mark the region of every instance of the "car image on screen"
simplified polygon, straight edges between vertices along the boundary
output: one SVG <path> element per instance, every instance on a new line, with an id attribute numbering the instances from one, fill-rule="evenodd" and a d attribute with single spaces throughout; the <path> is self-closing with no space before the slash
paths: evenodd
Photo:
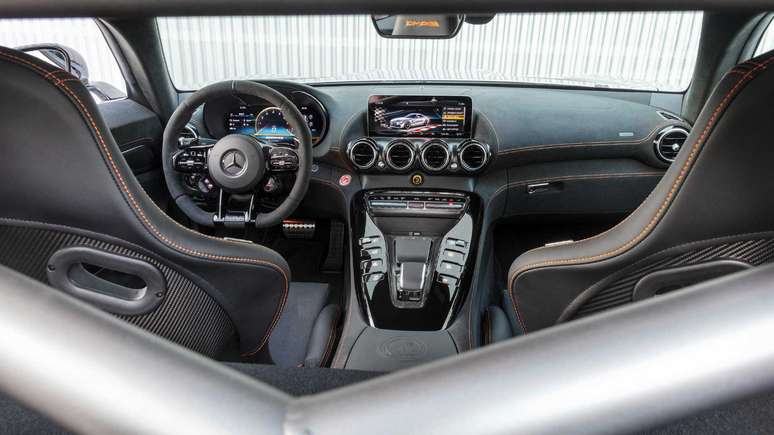
<path id="1" fill-rule="evenodd" d="M 389 124 L 390 128 L 395 129 L 406 129 L 416 127 L 427 126 L 430 122 L 430 118 L 422 114 L 418 113 L 412 113 L 405 116 L 397 118 L 392 119 Z"/>

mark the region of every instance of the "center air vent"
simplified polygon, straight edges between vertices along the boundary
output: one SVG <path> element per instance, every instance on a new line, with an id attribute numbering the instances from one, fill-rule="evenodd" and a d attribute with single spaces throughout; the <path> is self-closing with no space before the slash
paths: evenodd
<path id="1" fill-rule="evenodd" d="M 461 166 L 466 170 L 471 172 L 480 170 L 485 166 L 489 158 L 489 151 L 484 145 L 476 141 L 467 141 L 460 146 L 459 153 L 459 158 Z"/>
<path id="2" fill-rule="evenodd" d="M 373 166 L 377 159 L 378 154 L 376 146 L 370 139 L 359 139 L 351 145 L 349 152 L 349 157 L 352 162 L 358 169 L 365 170 L 370 168 Z"/>
<path id="3" fill-rule="evenodd" d="M 420 159 L 423 166 L 426 170 L 434 172 L 444 170 L 450 161 L 450 154 L 448 149 L 448 145 L 444 142 L 439 140 L 434 140 L 426 143 L 422 148 L 420 155 Z"/>
<path id="4" fill-rule="evenodd" d="M 679 127 L 668 127 L 660 132 L 654 142 L 657 156 L 662 160 L 670 163 L 674 161 L 689 135 L 689 133 L 685 128 Z"/>
<path id="5" fill-rule="evenodd" d="M 395 140 L 388 145 L 385 152 L 385 159 L 387 163 L 393 170 L 400 171 L 408 169 L 414 162 L 415 154 L 414 147 L 412 143 L 405 140 Z"/>

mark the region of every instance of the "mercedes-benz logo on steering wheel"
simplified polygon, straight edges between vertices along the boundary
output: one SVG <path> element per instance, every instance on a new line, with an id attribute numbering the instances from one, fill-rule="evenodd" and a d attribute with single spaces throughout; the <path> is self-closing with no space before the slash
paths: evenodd
<path id="1" fill-rule="evenodd" d="M 245 172 L 247 162 L 244 154 L 238 150 L 230 150 L 224 154 L 221 160 L 221 169 L 228 175 L 234 177 L 238 176 Z"/>

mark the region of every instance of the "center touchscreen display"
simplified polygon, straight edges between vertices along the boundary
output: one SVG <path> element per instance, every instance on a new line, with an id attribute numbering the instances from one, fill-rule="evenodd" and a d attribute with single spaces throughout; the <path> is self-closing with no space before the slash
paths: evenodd
<path id="1" fill-rule="evenodd" d="M 369 136 L 445 137 L 450 138 L 471 138 L 472 101 L 469 97 L 459 96 L 452 97 L 446 96 L 370 96 L 368 102 L 368 122 Z"/>

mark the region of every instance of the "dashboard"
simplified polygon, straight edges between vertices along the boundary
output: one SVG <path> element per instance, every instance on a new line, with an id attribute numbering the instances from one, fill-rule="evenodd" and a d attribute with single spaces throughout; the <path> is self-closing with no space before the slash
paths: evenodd
<path id="1" fill-rule="evenodd" d="M 421 174 L 427 186 L 468 188 L 486 177 L 513 179 L 531 177 L 564 176 L 568 168 L 594 166 L 588 175 L 602 169 L 646 172 L 665 169 L 687 137 L 691 126 L 671 111 L 679 112 L 681 101 L 679 96 L 647 92 L 483 85 L 373 83 L 367 84 L 330 84 L 314 86 L 280 80 L 263 82 L 286 96 L 299 108 L 313 135 L 315 162 L 337 171 L 360 176 L 363 183 L 378 183 L 378 187 L 408 187 L 415 174 Z M 293 146 L 293 134 L 280 111 L 266 101 L 238 95 L 208 102 L 192 121 L 205 138 L 217 139 L 232 133 L 253 135 L 267 142 Z"/>

